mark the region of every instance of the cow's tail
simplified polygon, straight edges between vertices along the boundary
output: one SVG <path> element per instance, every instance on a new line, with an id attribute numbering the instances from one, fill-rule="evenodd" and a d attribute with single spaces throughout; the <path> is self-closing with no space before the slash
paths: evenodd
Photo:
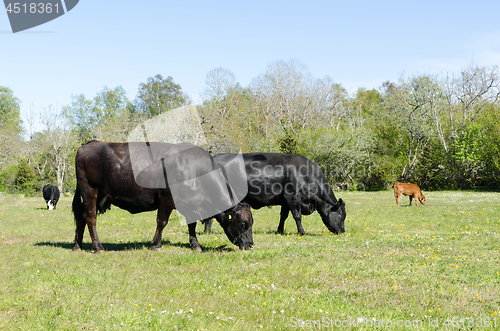
<path id="1" fill-rule="evenodd" d="M 85 222 L 83 215 L 83 204 L 81 198 L 81 196 L 79 191 L 78 184 L 77 186 L 72 203 L 72 207 L 74 216 L 75 224 L 77 225 L 81 223 L 79 222 Z"/>

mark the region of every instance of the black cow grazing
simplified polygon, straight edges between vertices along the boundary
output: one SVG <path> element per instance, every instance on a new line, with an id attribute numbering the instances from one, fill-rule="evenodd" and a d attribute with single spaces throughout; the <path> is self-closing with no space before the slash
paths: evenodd
<path id="1" fill-rule="evenodd" d="M 331 188 L 324 178 L 320 168 L 317 164 L 303 156 L 299 155 L 272 153 L 243 153 L 243 157 L 247 174 L 248 194 L 242 201 L 249 203 L 252 208 L 257 209 L 265 206 L 276 205 L 281 205 L 280 221 L 277 232 L 283 235 L 285 221 L 290 211 L 296 223 L 299 235 L 303 235 L 304 231 L 301 221 L 301 215 L 309 215 L 317 210 L 321 217 L 323 222 L 330 231 L 336 234 L 345 232 L 344 223 L 346 217 L 345 204 L 341 199 L 337 200 Z M 232 160 L 238 154 L 220 154 L 212 157 L 218 166 L 223 165 Z M 205 232 L 210 232 L 210 220 L 205 220 Z"/>
<path id="2" fill-rule="evenodd" d="M 75 160 L 77 187 L 73 202 L 73 209 L 76 226 L 74 245 L 75 250 L 82 250 L 82 242 L 85 226 L 88 226 L 94 251 L 102 251 L 103 247 L 98 237 L 96 229 L 97 212 L 104 213 L 112 204 L 133 214 L 147 211 L 158 210 L 156 231 L 152 242 L 155 249 L 161 248 L 162 232 L 173 209 L 180 211 L 186 218 L 189 230 L 189 241 L 193 250 L 202 251 L 196 236 L 196 220 L 206 218 L 204 213 L 218 203 L 215 199 L 229 195 L 227 182 L 210 187 L 210 194 L 199 189 L 198 182 L 190 179 L 197 178 L 204 178 L 213 174 L 214 166 L 210 155 L 202 149 L 190 144 L 138 143 L 111 143 L 92 141 L 79 148 Z M 253 247 L 252 230 L 253 220 L 249 204 L 235 202 L 223 212 L 219 211 L 216 217 L 231 242 L 243 249 Z M 177 188 L 187 182 L 194 191 L 174 200 Z"/>
<path id="3" fill-rule="evenodd" d="M 60 192 L 57 186 L 51 185 L 52 184 L 48 184 L 43 187 L 42 193 L 43 191 L 43 196 L 46 202 L 48 211 L 49 210 L 51 210 L 55 209 L 60 196 Z"/>

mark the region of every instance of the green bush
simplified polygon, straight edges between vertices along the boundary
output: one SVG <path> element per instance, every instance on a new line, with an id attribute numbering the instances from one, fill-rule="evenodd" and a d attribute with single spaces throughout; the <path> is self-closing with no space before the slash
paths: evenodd
<path id="1" fill-rule="evenodd" d="M 285 132 L 284 136 L 278 138 L 278 144 L 279 150 L 281 153 L 292 154 L 299 154 L 298 141 L 297 136 L 290 129 L 286 129 Z"/>
<path id="2" fill-rule="evenodd" d="M 15 193 L 16 191 L 16 186 L 15 184 L 17 176 L 18 170 L 18 165 L 14 164 L 12 164 L 4 168 L 0 173 L 0 191 L 10 193 Z"/>
<path id="3" fill-rule="evenodd" d="M 36 193 L 35 184 L 36 175 L 34 171 L 25 159 L 19 161 L 17 172 L 16 185 L 19 192 L 29 196 L 33 196 Z"/>

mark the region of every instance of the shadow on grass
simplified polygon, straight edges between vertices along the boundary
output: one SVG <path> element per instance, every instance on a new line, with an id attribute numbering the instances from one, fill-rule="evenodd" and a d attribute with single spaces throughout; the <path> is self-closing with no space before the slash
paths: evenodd
<path id="1" fill-rule="evenodd" d="M 120 251 L 133 250 L 152 249 L 152 242 L 140 242 L 118 243 L 111 243 L 101 242 L 106 251 Z M 34 244 L 34 246 L 41 246 L 62 248 L 64 249 L 73 250 L 75 244 L 71 242 L 39 242 Z M 184 248 L 191 251 L 191 246 L 187 243 L 173 243 L 167 240 L 162 240 L 162 247 L 177 247 Z M 231 247 L 227 247 L 226 244 L 218 247 L 202 247 L 203 251 L 218 252 L 225 251 L 227 252 L 235 250 Z M 83 243 L 83 251 L 88 251 L 92 252 L 92 243 Z"/>
<path id="2" fill-rule="evenodd" d="M 274 235 L 285 236 L 290 235 L 299 236 L 297 232 L 298 231 L 286 231 L 282 234 L 278 233 L 277 231 L 269 230 L 263 231 L 265 230 L 254 230 L 253 232 L 254 236 L 255 234 L 259 234 Z M 310 233 L 306 231 L 304 235 L 303 236 L 313 237 L 317 236 L 321 236 L 324 234 L 318 233 Z"/>
<path id="3" fill-rule="evenodd" d="M 253 229 L 252 232 L 253 235 L 263 235 L 261 234 L 270 235 L 277 235 L 282 236 L 291 235 L 298 236 L 297 230 L 295 228 L 291 231 L 287 231 L 285 230 L 283 234 L 278 233 L 276 230 L 260 230 Z M 216 229 L 212 229 L 211 233 L 199 232 L 198 235 L 208 235 L 206 236 L 215 235 L 224 235 L 222 228 L 214 228 Z M 325 234 L 323 233 L 313 233 L 305 231 L 304 237 L 305 236 L 314 237 L 318 236 L 322 236 Z M 326 227 L 325 230 L 327 230 Z"/>
<path id="4" fill-rule="evenodd" d="M 32 209 L 35 211 L 46 211 L 46 212 L 55 214 L 55 215 L 63 211 L 65 211 L 69 209 L 73 209 L 71 207 L 67 207 L 61 206 L 62 207 L 58 207 L 52 210 L 50 210 L 46 207 L 36 207 Z"/>

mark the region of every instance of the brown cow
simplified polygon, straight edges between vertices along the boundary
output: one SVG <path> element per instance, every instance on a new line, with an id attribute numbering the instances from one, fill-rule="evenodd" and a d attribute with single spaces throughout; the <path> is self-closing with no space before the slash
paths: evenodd
<path id="1" fill-rule="evenodd" d="M 418 202 L 416 201 L 420 201 L 424 206 L 426 198 L 422 193 L 420 189 L 416 184 L 406 183 L 399 183 L 399 182 L 394 184 L 394 194 L 396 201 L 396 202 L 399 207 L 399 199 L 401 195 L 402 194 L 409 197 L 410 204 L 411 206 L 412 198 L 416 200 L 415 201 L 416 206 L 418 206 Z"/>
<path id="2" fill-rule="evenodd" d="M 193 250 L 202 251 L 196 236 L 196 221 L 207 210 L 215 210 L 219 212 L 215 217 L 230 240 L 242 249 L 253 247 L 252 228 L 253 220 L 249 204 L 241 203 L 225 211 L 219 209 L 221 196 L 225 195 L 228 189 L 226 182 L 217 182 L 209 187 L 210 192 L 190 178 L 199 178 L 214 171 L 214 165 L 209 153 L 194 145 L 188 144 L 142 143 L 112 143 L 92 141 L 78 149 L 75 159 L 77 186 L 73 202 L 73 209 L 76 225 L 74 250 L 81 250 L 84 231 L 87 225 L 91 236 L 93 250 L 97 252 L 104 249 L 96 232 L 98 212 L 103 214 L 112 204 L 133 214 L 148 211 L 158 210 L 156 231 L 152 243 L 154 249 L 160 249 L 163 230 L 173 209 L 182 210 L 188 224 L 190 244 Z M 189 191 L 174 202 L 175 189 L 183 183 L 193 188 L 193 192 Z M 146 165 L 135 180 L 132 161 L 140 165 Z M 146 145 L 146 158 L 131 157 L 131 152 L 144 151 Z M 154 159 L 155 153 L 158 160 Z M 147 153 L 151 153 L 149 159 Z"/>

